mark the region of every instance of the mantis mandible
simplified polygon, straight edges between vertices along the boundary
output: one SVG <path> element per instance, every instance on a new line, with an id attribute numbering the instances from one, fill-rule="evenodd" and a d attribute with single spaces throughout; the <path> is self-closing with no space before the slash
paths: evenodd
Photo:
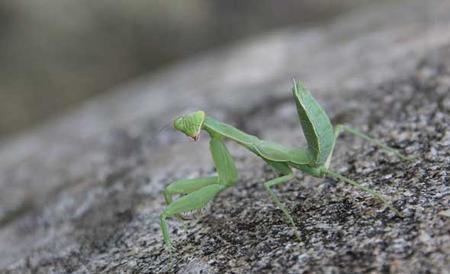
<path id="1" fill-rule="evenodd" d="M 342 125 L 337 125 L 333 128 L 329 118 L 323 109 L 316 101 L 302 83 L 294 81 L 293 93 L 300 121 L 307 143 L 307 147 L 288 147 L 273 142 L 262 140 L 255 136 L 245 133 L 234 127 L 216 120 L 208 116 L 202 111 L 193 112 L 175 119 L 173 125 L 175 129 L 196 140 L 203 129 L 210 135 L 210 151 L 217 172 L 216 176 L 195 179 L 179 180 L 168 185 L 163 192 L 167 206 L 160 216 L 160 224 L 165 244 L 169 249 L 173 250 L 166 219 L 172 217 L 183 219 L 183 213 L 194 211 L 202 208 L 222 191 L 235 185 L 238 179 L 238 173 L 233 158 L 224 143 L 225 138 L 231 140 L 242 146 L 262 159 L 278 173 L 280 177 L 264 182 L 265 189 L 276 206 L 282 210 L 287 221 L 294 231 L 296 237 L 301 240 L 293 218 L 286 207 L 282 204 L 272 189 L 295 178 L 293 169 L 299 170 L 305 173 L 318 178 L 329 177 L 345 182 L 368 193 L 378 199 L 399 216 L 403 215 L 387 200 L 379 193 L 330 169 L 330 163 L 337 138 L 342 132 L 347 132 L 372 143 L 380 147 L 387 152 L 394 154 L 404 161 L 410 159 L 392 148 L 375 139 L 370 137 L 355 129 Z M 182 195 L 176 200 L 172 200 L 172 195 Z"/>

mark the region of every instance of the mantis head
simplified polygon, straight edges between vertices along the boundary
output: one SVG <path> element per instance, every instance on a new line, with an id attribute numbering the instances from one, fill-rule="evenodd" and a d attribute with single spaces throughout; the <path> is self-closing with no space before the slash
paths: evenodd
<path id="1" fill-rule="evenodd" d="M 202 128 L 205 118 L 205 112 L 201 111 L 195 111 L 197 112 L 190 113 L 186 115 L 181 116 L 175 119 L 173 125 L 175 129 L 180 131 L 189 137 L 193 138 L 194 140 L 198 140 L 200 132 Z"/>

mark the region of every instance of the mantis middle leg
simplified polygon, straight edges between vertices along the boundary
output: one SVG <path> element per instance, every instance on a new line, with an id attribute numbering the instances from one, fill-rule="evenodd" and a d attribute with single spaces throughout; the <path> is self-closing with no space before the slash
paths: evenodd
<path id="1" fill-rule="evenodd" d="M 166 219 L 184 213 L 203 208 L 210 201 L 219 193 L 228 187 L 234 185 L 238 178 L 238 173 L 231 155 L 223 142 L 222 138 L 212 136 L 210 143 L 210 149 L 215 166 L 217 170 L 218 176 L 196 179 L 176 181 L 168 186 L 165 191 L 165 196 L 168 206 L 160 216 L 160 224 L 165 244 L 168 248 L 173 249 L 171 242 L 167 223 Z M 172 194 L 186 194 L 178 199 L 172 202 Z"/>
<path id="2" fill-rule="evenodd" d="M 264 183 L 266 191 L 270 196 L 274 204 L 280 209 L 281 209 L 289 224 L 294 231 L 295 235 L 300 242 L 301 240 L 300 235 L 298 231 L 295 223 L 291 215 L 288 210 L 278 198 L 271 188 L 278 185 L 285 183 L 293 179 L 294 176 L 291 170 L 288 166 L 281 163 L 271 162 L 267 161 L 270 165 L 276 169 L 282 176 L 275 178 Z"/>

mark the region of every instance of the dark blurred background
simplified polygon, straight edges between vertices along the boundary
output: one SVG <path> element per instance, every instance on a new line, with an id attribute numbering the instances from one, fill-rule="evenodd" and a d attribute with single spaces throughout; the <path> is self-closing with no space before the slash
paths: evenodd
<path id="1" fill-rule="evenodd" d="M 259 0 L 245 1 L 201 0 L 180 1 L 96 0 L 15 0 L 7 1 L 1 0 L 0 8 L 0 138 L 36 124 L 93 95 L 106 91 L 114 85 L 207 49 L 223 46 L 239 39 L 289 25 L 305 26 L 328 20 L 343 12 L 369 2 L 368 0 L 283 0 L 263 1 Z"/>

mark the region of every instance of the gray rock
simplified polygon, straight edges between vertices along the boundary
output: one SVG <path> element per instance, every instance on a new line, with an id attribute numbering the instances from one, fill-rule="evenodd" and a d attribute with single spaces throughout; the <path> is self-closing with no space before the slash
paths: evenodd
<path id="1" fill-rule="evenodd" d="M 450 219 L 446 213 L 449 206 L 450 126 L 450 2 L 434 0 L 385 5 L 344 15 L 333 24 L 304 30 L 286 29 L 196 58 L 120 88 L 105 96 L 100 97 L 59 119 L 3 143 L 0 149 L 0 269 L 4 272 L 20 273 L 165 272 L 192 273 L 355 273 L 382 272 L 405 273 L 447 273 L 450 268 Z M 210 114 L 266 139 L 297 145 L 303 142 L 289 88 L 293 76 L 306 82 L 335 122 L 347 123 L 366 131 L 408 154 L 418 156 L 414 162 L 403 162 L 347 135 L 339 139 L 333 163 L 333 168 L 381 192 L 392 199 L 406 216 L 401 220 L 370 196 L 330 179 L 321 180 L 298 174 L 299 179 L 278 188 L 278 194 L 292 212 L 303 238 L 302 243 L 295 240 L 280 211 L 270 201 L 262 186 L 263 182 L 276 175 L 259 160 L 230 142 L 230 148 L 236 159 L 241 175 L 238 185 L 221 193 L 199 217 L 189 222 L 170 221 L 170 227 L 177 251 L 172 263 L 163 248 L 158 219 L 164 207 L 161 191 L 165 185 L 177 179 L 209 175 L 214 172 L 205 138 L 194 145 L 172 130 L 161 130 L 177 113 L 196 108 L 206 109 Z"/>

